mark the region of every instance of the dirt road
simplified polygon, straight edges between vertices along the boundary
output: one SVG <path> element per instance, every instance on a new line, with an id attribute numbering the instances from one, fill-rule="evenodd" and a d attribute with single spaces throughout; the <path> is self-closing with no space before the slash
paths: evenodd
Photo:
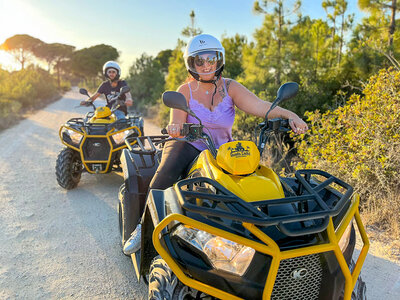
<path id="1" fill-rule="evenodd" d="M 60 100 L 52 104 L 11 128 L 0 133 L 0 299 L 146 299 L 147 289 L 144 284 L 138 284 L 135 279 L 130 259 L 122 254 L 118 229 L 117 206 L 117 191 L 123 179 L 120 173 L 101 175 L 84 174 L 78 188 L 68 192 L 59 187 L 55 178 L 54 170 L 57 154 L 62 147 L 58 135 L 59 126 L 69 118 L 82 114 L 89 109 L 83 108 L 75 109 L 82 97 L 76 92 L 69 92 Z M 369 254 L 363 273 L 367 286 L 369 299 L 400 299 L 400 264 Z M 145 134 L 159 134 L 159 128 L 145 121 Z"/>

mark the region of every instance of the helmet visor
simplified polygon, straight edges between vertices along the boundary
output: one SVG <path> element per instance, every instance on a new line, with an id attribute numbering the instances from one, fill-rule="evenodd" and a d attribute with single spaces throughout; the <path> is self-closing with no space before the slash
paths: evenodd
<path id="1" fill-rule="evenodd" d="M 187 57 L 185 62 L 187 69 L 191 71 L 200 75 L 206 75 L 211 74 L 219 70 L 223 66 L 224 62 L 223 53 L 220 51 L 205 51 L 201 52 L 198 52 Z"/>

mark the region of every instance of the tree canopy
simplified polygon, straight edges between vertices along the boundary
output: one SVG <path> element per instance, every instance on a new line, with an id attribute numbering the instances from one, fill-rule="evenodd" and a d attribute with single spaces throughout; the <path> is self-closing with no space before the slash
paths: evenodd
<path id="1" fill-rule="evenodd" d="M 74 74 L 81 77 L 86 79 L 98 77 L 102 77 L 102 68 L 105 62 L 112 60 L 117 60 L 119 56 L 117 49 L 109 45 L 101 44 L 86 48 L 82 49 L 74 52 L 71 59 L 71 69 Z"/>
<path id="2" fill-rule="evenodd" d="M 5 42 L 1 45 L 1 49 L 6 51 L 12 54 L 17 61 L 21 64 L 21 69 L 24 69 L 26 63 L 31 57 L 34 52 L 35 48 L 44 43 L 41 40 L 26 34 L 17 34 L 5 40 Z"/>

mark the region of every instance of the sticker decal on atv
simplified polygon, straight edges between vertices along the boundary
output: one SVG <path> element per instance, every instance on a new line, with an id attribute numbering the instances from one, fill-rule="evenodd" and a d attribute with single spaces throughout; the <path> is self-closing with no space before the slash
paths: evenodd
<path id="1" fill-rule="evenodd" d="M 228 150 L 230 150 L 230 156 L 233 157 L 245 157 L 250 156 L 250 147 L 248 146 L 247 145 L 246 150 L 239 141 L 236 145 L 236 147 L 234 148 L 229 147 Z"/>

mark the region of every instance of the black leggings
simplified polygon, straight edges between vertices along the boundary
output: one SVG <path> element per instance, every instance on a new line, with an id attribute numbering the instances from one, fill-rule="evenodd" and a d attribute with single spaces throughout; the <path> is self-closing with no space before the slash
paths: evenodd
<path id="1" fill-rule="evenodd" d="M 161 161 L 154 176 L 153 177 L 151 183 L 150 181 L 149 189 L 165 189 L 171 187 L 179 178 L 184 172 L 192 161 L 199 155 L 200 151 L 187 142 L 172 140 L 174 141 L 169 141 L 165 144 L 163 149 Z"/>

